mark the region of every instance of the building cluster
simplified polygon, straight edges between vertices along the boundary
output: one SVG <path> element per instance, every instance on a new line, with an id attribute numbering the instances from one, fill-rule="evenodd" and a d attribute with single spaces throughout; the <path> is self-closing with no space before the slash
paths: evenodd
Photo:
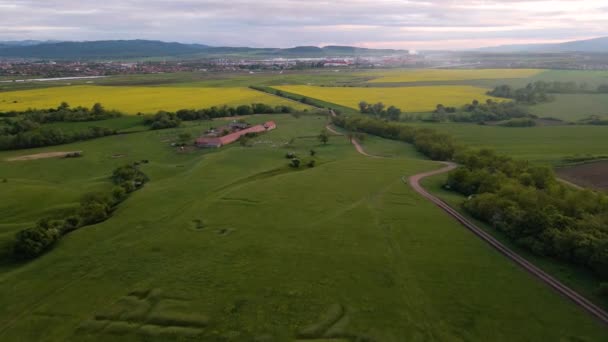
<path id="1" fill-rule="evenodd" d="M 183 72 L 195 71 L 200 69 L 201 66 L 176 62 L 142 63 L 112 62 L 80 62 L 78 61 L 66 62 L 47 61 L 41 62 L 0 60 L 0 76 L 36 76 L 48 78 L 53 77 L 90 76 L 101 76 L 131 74 L 160 73 Z"/>
<path id="2" fill-rule="evenodd" d="M 203 136 L 195 140 L 196 146 L 204 148 L 218 148 L 233 143 L 243 136 L 250 134 L 256 134 L 265 132 L 276 129 L 276 125 L 274 121 L 269 121 L 265 123 L 253 126 L 243 122 L 233 122 L 226 126 L 211 129 Z"/>

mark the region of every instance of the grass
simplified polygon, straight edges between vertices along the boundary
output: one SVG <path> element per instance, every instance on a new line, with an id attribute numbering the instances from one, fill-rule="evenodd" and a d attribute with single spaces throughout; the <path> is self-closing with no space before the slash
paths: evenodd
<path id="1" fill-rule="evenodd" d="M 489 233 L 511 249 L 548 273 L 554 276 L 563 283 L 604 308 L 608 307 L 608 298 L 599 295 L 597 291 L 597 278 L 588 270 L 576 265 L 567 264 L 550 258 L 536 255 L 514 243 L 507 235 L 493 228 L 489 225 L 473 218 L 469 215 L 461 208 L 461 204 L 466 198 L 458 193 L 445 190 L 441 187 L 447 179 L 447 175 L 437 175 L 423 180 L 424 187 L 456 209 L 479 227 Z"/>
<path id="2" fill-rule="evenodd" d="M 587 118 L 591 115 L 597 115 L 601 117 L 608 118 L 608 94 L 557 94 L 554 101 L 540 104 L 529 107 L 531 113 L 541 117 L 550 117 L 572 122 Z"/>
<path id="3" fill-rule="evenodd" d="M 457 81 L 468 80 L 491 79 L 526 78 L 539 74 L 543 70 L 535 69 L 408 69 L 410 70 L 384 71 L 362 73 L 362 75 L 374 77 L 369 83 L 406 83 L 436 81 Z"/>
<path id="4" fill-rule="evenodd" d="M 434 110 L 439 103 L 448 106 L 455 106 L 459 107 L 476 99 L 482 102 L 488 99 L 500 100 L 486 95 L 486 89 L 467 86 L 430 86 L 381 88 L 371 87 L 322 87 L 295 85 L 272 87 L 280 90 L 334 103 L 351 108 L 358 109 L 358 102 L 365 101 L 369 103 L 383 102 L 386 106 L 393 105 L 407 112 L 424 112 Z"/>
<path id="5" fill-rule="evenodd" d="M 430 127 L 450 134 L 455 137 L 457 141 L 473 147 L 490 147 L 502 153 L 518 158 L 541 163 L 560 164 L 563 158 L 578 155 L 606 155 L 608 143 L 608 126 L 591 126 L 575 125 L 517 128 L 458 123 L 409 123 L 406 125 L 414 125 L 420 127 Z"/>
<path id="6" fill-rule="evenodd" d="M 298 109 L 305 109 L 311 107 L 251 90 L 247 88 L 209 88 L 187 87 L 180 88 L 170 87 L 132 87 L 88 86 L 58 87 L 0 93 L 0 111 L 23 110 L 30 108 L 49 108 L 58 106 L 60 102 L 67 101 L 70 105 L 91 107 L 94 103 L 99 102 L 109 109 L 118 109 L 130 114 L 141 112 L 146 113 L 152 113 L 162 110 L 172 111 L 185 108 L 205 108 L 213 106 L 229 105 L 234 106 L 243 104 L 260 103 L 275 105 L 288 105 Z"/>
<path id="7" fill-rule="evenodd" d="M 250 121 L 276 120 L 279 129 L 255 138 L 251 149 L 236 145 L 218 150 L 197 150 L 179 155 L 168 145 L 180 131 L 198 132 L 214 122 L 190 123 L 184 128 L 160 131 L 147 131 L 50 148 L 0 153 L 0 178 L 7 178 L 7 183 L 0 183 L 0 241 L 9 241 L 14 231 L 45 215 L 48 205 L 69 206 L 91 188 L 107 186 L 111 170 L 130 161 L 150 159 L 143 169 L 151 178 L 150 183 L 122 203 L 109 221 L 71 233 L 46 255 L 24 265 L 0 263 L 0 338 L 4 341 L 42 340 L 49 341 L 131 341 L 143 334 L 151 341 L 180 340 L 191 334 L 206 340 L 293 340 L 301 330 L 319 323 L 324 330 L 350 336 L 369 337 L 379 341 L 428 340 L 512 341 L 517 340 L 606 340 L 606 329 L 588 315 L 504 258 L 403 184 L 400 177 L 439 167 L 408 150 L 398 153 L 402 145 L 370 138 L 363 143 L 372 150 L 400 158 L 366 158 L 358 154 L 344 137 L 332 137 L 325 147 L 315 137 L 326 124 L 326 117 L 306 115 L 296 119 L 289 115 L 255 116 Z M 184 327 L 162 328 L 119 320 L 110 324 L 92 323 L 97 312 L 111 308 L 129 293 L 163 309 L 162 324 L 179 323 Z M 84 158 L 50 159 L 19 163 L 4 162 L 6 157 L 59 149 L 84 151 Z M 317 167 L 292 170 L 283 155 L 290 150 L 304 157 L 311 148 L 317 150 Z M 349 318 L 336 321 L 335 308 L 340 308 Z M 199 324 L 205 316 L 205 329 L 196 330 L 192 323 Z M 179 301 L 180 306 L 160 305 L 166 300 Z M 199 230 L 192 227 L 197 220 L 205 223 Z M 124 154 L 123 158 L 111 158 L 116 153 Z"/>

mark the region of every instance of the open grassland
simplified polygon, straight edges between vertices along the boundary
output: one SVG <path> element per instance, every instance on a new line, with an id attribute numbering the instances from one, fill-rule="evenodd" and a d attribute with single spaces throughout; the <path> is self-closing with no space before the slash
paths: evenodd
<path id="1" fill-rule="evenodd" d="M 563 158 L 579 155 L 608 155 L 608 126 L 584 126 L 580 125 L 548 126 L 521 128 L 516 128 L 454 123 L 416 123 L 410 125 L 433 128 L 451 135 L 459 142 L 475 147 L 490 147 L 501 153 L 517 158 L 538 162 L 556 164 L 562 163 Z"/>
<path id="2" fill-rule="evenodd" d="M 441 174 L 424 179 L 422 183 L 425 188 L 444 201 L 477 226 L 483 229 L 509 248 L 556 278 L 561 282 L 597 304 L 605 308 L 608 307 L 608 298 L 599 294 L 597 290 L 597 278 L 590 270 L 572 265 L 568 265 L 549 257 L 537 255 L 524 248 L 516 243 L 507 235 L 486 223 L 478 220 L 470 216 L 461 206 L 462 202 L 466 200 L 466 197 L 456 192 L 444 189 L 443 186 L 446 182 L 447 178 L 447 174 Z"/>
<path id="3" fill-rule="evenodd" d="M 608 94 L 556 94 L 554 101 L 540 104 L 529 107 L 531 113 L 541 117 L 550 117 L 560 119 L 566 121 L 576 121 L 587 118 L 591 115 L 597 115 L 604 118 L 608 118 Z"/>
<path id="4" fill-rule="evenodd" d="M 83 150 L 85 157 L 73 159 L 48 159 L 23 162 L 3 162 L 7 157 L 57 150 L 50 148 L 0 153 L 0 177 L 8 180 L 0 185 L 0 238 L 8 242 L 15 230 L 48 213 L 49 205 L 58 210 L 75 205 L 82 192 L 107 185 L 107 177 L 115 167 L 145 158 L 151 162 L 142 167 L 152 181 L 125 201 L 108 221 L 76 231 L 63 239 L 51 252 L 25 265 L 4 264 L 0 265 L 0 340 L 5 341 L 166 341 L 192 339 L 215 341 L 326 339 L 337 336 L 364 337 L 377 341 L 432 340 L 505 341 L 528 340 L 606 340 L 608 334 L 602 325 L 498 254 L 401 182 L 401 177 L 437 167 L 434 163 L 419 159 L 411 149 L 399 153 L 401 145 L 369 138 L 364 143 L 372 150 L 399 158 L 366 158 L 356 153 L 345 137 L 332 137 L 325 147 L 314 138 L 326 124 L 325 117 L 276 115 L 252 117 L 253 123 L 274 119 L 279 128 L 255 139 L 253 147 L 232 146 L 225 149 L 177 153 L 167 145 L 182 131 L 198 132 L 219 122 L 192 123 L 184 128 L 128 134 L 63 146 L 61 150 Z M 294 151 L 304 158 L 311 148 L 317 151 L 318 167 L 293 170 L 286 167 L 285 152 Z"/>
<path id="5" fill-rule="evenodd" d="M 378 88 L 372 87 L 321 87 L 297 85 L 291 86 L 278 86 L 273 88 L 329 102 L 352 108 L 357 109 L 359 102 L 364 101 L 370 103 L 383 102 L 386 106 L 393 105 L 407 112 L 425 112 L 434 110 L 437 104 L 442 104 L 446 106 L 455 106 L 459 107 L 476 99 L 483 102 L 487 99 L 501 100 L 486 95 L 486 89 L 467 86 L 431 86 L 409 87 Z"/>
<path id="6" fill-rule="evenodd" d="M 58 106 L 60 102 L 65 101 L 74 106 L 83 106 L 90 107 L 97 102 L 102 103 L 106 108 L 120 110 L 130 114 L 141 113 L 152 113 L 162 110 L 172 111 L 187 108 L 205 108 L 213 106 L 264 103 L 272 105 L 288 105 L 298 109 L 310 108 L 305 105 L 242 87 L 224 88 L 184 87 L 179 88 L 171 87 L 137 87 L 83 86 L 68 86 L 0 93 L 0 111 L 23 110 L 30 108 L 49 108 Z"/>
<path id="7" fill-rule="evenodd" d="M 419 82 L 442 81 L 458 81 L 469 80 L 494 79 L 527 78 L 541 73 L 544 70 L 534 69 L 409 69 L 407 70 L 392 70 L 372 71 L 360 74 L 365 76 L 374 77 L 369 83 L 408 83 Z"/>

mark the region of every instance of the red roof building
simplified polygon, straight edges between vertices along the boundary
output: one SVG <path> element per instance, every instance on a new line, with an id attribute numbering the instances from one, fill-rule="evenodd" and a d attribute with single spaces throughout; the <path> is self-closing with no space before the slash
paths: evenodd
<path id="1" fill-rule="evenodd" d="M 221 137 L 201 137 L 196 140 L 196 145 L 199 147 L 213 147 L 218 148 L 232 143 L 238 140 L 240 137 L 249 133 L 260 133 L 276 129 L 276 124 L 273 120 L 262 124 L 254 126 L 232 133 L 226 135 Z"/>

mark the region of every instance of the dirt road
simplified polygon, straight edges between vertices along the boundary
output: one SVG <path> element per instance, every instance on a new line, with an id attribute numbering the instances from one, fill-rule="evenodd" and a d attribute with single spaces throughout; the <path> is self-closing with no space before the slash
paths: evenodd
<path id="1" fill-rule="evenodd" d="M 559 281 L 526 260 L 508 248 L 488 233 L 478 227 L 454 209 L 440 199 L 428 192 L 421 186 L 420 181 L 425 178 L 442 173 L 448 172 L 457 166 L 452 163 L 445 163 L 447 166 L 438 170 L 418 174 L 414 175 L 409 178 L 409 183 L 414 190 L 443 210 L 484 241 L 531 274 L 548 285 L 567 298 L 597 318 L 603 323 L 608 325 L 608 313 Z M 404 176 L 403 181 L 407 183 Z"/>
<path id="2" fill-rule="evenodd" d="M 402 179 L 404 183 L 409 184 L 418 193 L 444 211 L 485 242 L 528 272 L 561 294 L 598 319 L 607 326 L 608 324 L 608 313 L 562 283 L 511 250 L 488 233 L 478 227 L 454 209 L 437 197 L 433 195 L 423 188 L 420 181 L 428 177 L 448 172 L 458 167 L 455 163 L 447 162 L 442 163 L 447 166 L 440 169 L 413 175 L 408 179 L 404 176 Z M 370 157 L 376 157 L 365 152 L 361 146 L 355 139 L 351 140 L 357 151 L 363 155 Z"/>

